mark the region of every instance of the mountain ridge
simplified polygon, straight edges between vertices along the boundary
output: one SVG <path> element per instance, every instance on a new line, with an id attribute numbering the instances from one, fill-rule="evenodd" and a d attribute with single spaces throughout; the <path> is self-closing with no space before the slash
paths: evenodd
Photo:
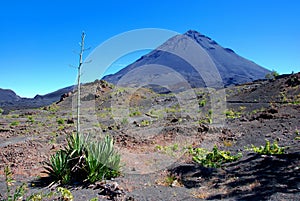
<path id="1" fill-rule="evenodd" d="M 58 101 L 59 101 L 62 95 L 71 91 L 73 91 L 74 87 L 75 86 L 69 86 L 57 90 L 53 92 L 48 93 L 44 95 L 38 95 L 38 94 L 33 98 L 24 98 L 17 95 L 13 90 L 9 89 L 1 89 L 0 87 L 0 108 L 4 109 L 4 113 L 6 113 L 10 110 L 20 109 L 29 108 L 36 108 L 46 106 Z"/>

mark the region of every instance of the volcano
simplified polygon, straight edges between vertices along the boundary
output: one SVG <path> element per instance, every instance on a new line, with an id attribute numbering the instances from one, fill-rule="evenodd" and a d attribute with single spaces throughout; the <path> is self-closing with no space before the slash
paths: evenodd
<path id="1" fill-rule="evenodd" d="M 270 73 L 269 70 L 253 62 L 238 55 L 231 49 L 223 47 L 210 38 L 194 30 L 190 30 L 183 34 L 175 35 L 157 48 L 121 70 L 114 74 L 103 77 L 103 79 L 116 85 L 135 86 L 157 85 L 174 89 L 190 87 L 225 87 L 249 82 L 260 79 L 264 79 L 266 74 Z"/>

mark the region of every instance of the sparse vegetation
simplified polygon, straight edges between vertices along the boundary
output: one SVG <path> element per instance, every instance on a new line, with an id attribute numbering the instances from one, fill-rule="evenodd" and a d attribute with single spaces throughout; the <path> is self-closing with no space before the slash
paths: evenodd
<path id="1" fill-rule="evenodd" d="M 178 177 L 174 175 L 170 175 L 166 176 L 166 177 L 164 181 L 165 185 L 168 186 L 172 187 L 177 186 L 181 186 L 181 185 L 180 181 Z"/>
<path id="2" fill-rule="evenodd" d="M 153 117 L 151 118 L 156 118 L 161 119 L 163 116 L 163 111 L 161 110 L 152 110 L 154 109 L 150 110 L 147 114 L 147 115 Z"/>
<path id="3" fill-rule="evenodd" d="M 206 100 L 204 99 L 200 101 L 199 100 L 199 105 L 200 107 L 204 107 L 206 104 Z"/>
<path id="4" fill-rule="evenodd" d="M 14 121 L 9 124 L 12 126 L 17 126 L 21 123 L 18 121 Z"/>
<path id="5" fill-rule="evenodd" d="M 12 192 L 11 185 L 12 187 L 15 182 L 13 179 L 13 176 L 11 171 L 9 167 L 7 165 L 4 169 L 5 176 L 6 190 L 6 200 L 3 201 L 13 201 L 22 200 L 23 197 L 26 191 L 26 184 L 23 183 L 23 184 L 19 186 Z"/>
<path id="6" fill-rule="evenodd" d="M 182 184 L 179 176 L 165 172 L 166 173 L 168 174 L 162 176 L 165 176 L 155 182 L 159 185 L 171 187 L 180 186 L 182 186 Z"/>
<path id="7" fill-rule="evenodd" d="M 152 175 L 160 180 L 153 184 L 147 175 L 143 175 L 143 189 L 152 191 L 152 187 L 162 191 L 161 199 L 166 199 L 170 190 L 167 186 L 182 186 L 171 190 L 177 196 L 169 197 L 174 200 L 181 200 L 183 196 L 190 197 L 195 189 L 195 197 L 205 199 L 216 199 L 221 198 L 236 199 L 239 195 L 242 200 L 250 194 L 256 198 L 257 190 L 264 192 L 275 186 L 284 186 L 283 197 L 286 191 L 293 192 L 297 189 L 297 172 L 290 174 L 292 170 L 298 170 L 299 157 L 296 153 L 300 139 L 300 132 L 297 124 L 299 117 L 299 107 L 291 104 L 297 104 L 298 91 L 286 84 L 285 79 L 272 82 L 264 80 L 246 84 L 240 87 L 241 94 L 236 94 L 236 86 L 232 86 L 235 96 L 228 98 L 227 112 L 222 106 L 213 110 L 203 99 L 210 100 L 208 96 L 194 97 L 183 99 L 181 114 L 176 98 L 165 98 L 155 94 L 151 97 L 147 96 L 147 100 L 138 99 L 138 104 L 129 103 L 129 112 L 133 118 L 118 112 L 118 108 L 111 105 L 111 90 L 105 89 L 99 91 L 100 96 L 97 100 L 95 107 L 95 115 L 100 118 L 95 121 L 87 115 L 82 120 L 81 124 L 93 134 L 100 129 L 104 133 L 112 133 L 120 149 L 120 153 L 124 153 L 122 160 L 126 166 L 125 170 L 137 175 L 136 180 L 142 178 L 137 174 L 155 171 Z M 40 168 L 39 164 L 53 151 L 59 150 L 49 157 L 48 164 L 50 178 L 59 185 L 80 185 L 76 191 L 84 196 L 91 197 L 85 193 L 98 193 L 97 197 L 104 197 L 106 192 L 111 193 L 110 181 L 105 180 L 120 175 L 120 164 L 115 168 L 101 162 L 107 157 L 99 152 L 112 146 L 102 146 L 92 138 L 75 134 L 76 120 L 69 109 L 70 99 L 58 104 L 59 111 L 54 113 L 47 111 L 27 109 L 11 111 L 10 114 L 1 116 L 0 128 L 2 132 L 1 155 L 3 159 L 3 165 L 11 165 L 12 172 L 20 173 L 25 182 L 30 176 L 44 181 L 43 175 L 38 178 Z M 55 189 L 55 185 L 51 187 L 52 195 L 37 193 L 39 186 L 33 187 L 41 183 L 31 183 L 32 185 L 21 199 L 25 200 L 28 193 L 35 192 L 31 200 L 74 200 L 69 190 Z M 128 196 L 127 192 L 134 196 L 142 192 L 131 189 L 138 183 L 127 183 L 128 176 L 124 173 L 124 179 L 111 181 L 122 186 L 120 197 Z M 227 121 L 225 125 L 206 125 L 212 122 L 212 117 L 218 118 L 218 110 L 229 118 L 243 117 L 232 121 Z M 246 146 L 250 147 L 247 152 L 244 148 L 243 153 L 248 154 L 242 161 L 230 163 L 242 157 L 234 151 Z M 17 190 L 17 186 L 12 186 L 10 192 L 12 198 L 21 191 Z M 61 140 L 73 129 L 74 135 L 67 137 L 67 144 Z M 220 147 L 212 146 L 208 149 L 196 148 L 200 146 L 209 146 L 215 142 Z M 5 187 L 1 191 L 0 200 L 6 200 Z M 119 100 L 127 99 L 130 92 L 118 96 Z M 89 104 L 87 108 L 81 108 L 83 112 L 88 114 L 92 109 Z M 269 184 L 267 179 L 279 176 L 279 179 Z M 120 155 L 116 154 L 113 160 L 118 165 Z M 281 102 L 284 97 L 279 93 L 283 91 L 286 96 L 286 103 Z M 258 103 L 253 103 L 254 98 L 262 100 Z M 283 153 L 283 156 L 264 156 Z M 259 89 L 262 85 L 267 87 L 268 83 L 274 84 L 265 88 Z M 269 139 L 271 143 L 264 142 L 264 136 Z M 249 183 L 245 175 L 252 175 Z M 35 164 L 31 172 L 29 164 Z M 81 192 L 81 187 L 90 186 Z M 83 90 L 89 90 L 86 86 L 82 85 Z M 289 150 L 282 146 L 292 146 Z M 194 111 L 184 112 L 186 108 Z M 178 159 L 176 163 L 169 159 Z M 242 195 L 240 189 L 247 193 Z M 217 170 L 213 168 L 221 168 L 225 170 Z M 139 94 L 137 98 L 145 97 Z M 261 186 L 255 186 L 255 181 Z M 282 84 L 277 90 L 278 83 Z M 279 139 L 274 143 L 272 139 Z M 191 146 L 186 147 L 183 142 Z M 6 147 L 7 142 L 12 144 Z M 230 153 L 226 150 L 235 150 Z M 267 97 L 262 96 L 263 91 Z M 259 113 L 254 115 L 250 112 Z M 172 165 L 167 164 L 172 161 Z"/>
<path id="8" fill-rule="evenodd" d="M 141 115 L 141 112 L 137 109 L 132 111 L 131 112 L 129 115 L 130 117 L 139 116 Z"/>
<path id="9" fill-rule="evenodd" d="M 4 111 L 1 107 L 0 109 L 0 114 L 1 116 Z"/>
<path id="10" fill-rule="evenodd" d="M 52 104 L 52 105 L 45 107 L 44 106 L 44 110 L 45 110 L 49 111 L 53 113 L 57 112 L 59 108 L 57 104 Z"/>
<path id="11" fill-rule="evenodd" d="M 129 122 L 127 118 L 122 118 L 121 123 L 123 125 L 127 125 Z"/>
<path id="12" fill-rule="evenodd" d="M 279 75 L 280 74 L 276 71 L 274 70 L 270 73 L 266 74 L 265 78 L 269 80 L 275 80 Z"/>
<path id="13" fill-rule="evenodd" d="M 5 176 L 6 192 L 6 197 L 1 201 L 16 201 L 21 200 L 32 201 L 53 200 L 58 200 L 71 201 L 75 200 L 71 192 L 67 189 L 62 187 L 58 187 L 55 193 L 55 191 L 51 191 L 48 193 L 39 192 L 26 196 L 25 194 L 28 192 L 27 185 L 24 183 L 19 186 L 18 185 L 14 191 L 10 188 L 14 185 L 15 181 L 13 178 L 12 172 L 8 166 L 7 165 L 4 169 Z"/>
<path id="14" fill-rule="evenodd" d="M 193 158 L 193 161 L 202 165 L 206 167 L 219 168 L 223 165 L 222 164 L 235 161 L 241 158 L 243 154 L 239 153 L 236 155 L 230 155 L 232 154 L 228 151 L 223 151 L 219 150 L 217 146 L 215 145 L 212 151 L 209 151 L 203 148 L 190 148 L 189 151 Z"/>
<path id="15" fill-rule="evenodd" d="M 10 117 L 15 118 L 19 118 L 19 115 L 18 114 L 14 114 Z"/>
<path id="16" fill-rule="evenodd" d="M 57 121 L 57 122 L 59 125 L 63 125 L 65 122 L 66 121 L 62 118 L 58 118 Z"/>
<path id="17" fill-rule="evenodd" d="M 230 109 L 226 111 L 225 114 L 227 118 L 232 119 L 239 118 L 241 114 L 240 112 L 237 112 L 231 109 Z"/>
<path id="18" fill-rule="evenodd" d="M 146 127 L 144 126 L 149 126 L 150 125 L 150 121 L 145 119 L 141 121 L 141 126 Z"/>
<path id="19" fill-rule="evenodd" d="M 259 146 L 259 147 L 252 145 L 251 148 L 247 148 L 247 150 L 249 150 L 253 151 L 258 154 L 266 155 L 283 154 L 284 154 L 286 147 L 282 147 L 278 146 L 278 142 L 276 141 L 275 141 L 271 144 L 267 139 L 266 141 L 265 146 Z"/>
<path id="20" fill-rule="evenodd" d="M 174 152 L 178 152 L 179 150 L 179 145 L 177 143 L 167 146 L 156 145 L 155 150 L 160 151 L 166 154 L 173 156 L 176 153 Z"/>
<path id="21" fill-rule="evenodd" d="M 34 118 L 32 116 L 28 116 L 27 119 L 28 122 L 33 123 L 35 122 Z"/>

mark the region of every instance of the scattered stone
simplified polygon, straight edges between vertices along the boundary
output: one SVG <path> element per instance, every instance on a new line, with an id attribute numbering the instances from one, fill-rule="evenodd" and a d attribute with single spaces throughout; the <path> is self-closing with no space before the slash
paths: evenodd
<path id="1" fill-rule="evenodd" d="M 74 122 L 75 122 L 73 118 L 69 118 L 68 120 L 67 118 L 67 124 L 74 124 Z"/>

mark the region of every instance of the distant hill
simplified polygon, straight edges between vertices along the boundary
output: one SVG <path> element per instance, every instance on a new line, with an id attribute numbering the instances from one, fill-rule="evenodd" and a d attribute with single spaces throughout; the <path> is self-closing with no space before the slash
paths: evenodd
<path id="1" fill-rule="evenodd" d="M 189 30 L 184 34 L 176 35 L 168 40 L 156 49 L 147 54 L 118 72 L 112 75 L 105 76 L 103 79 L 114 84 L 129 85 L 135 85 L 152 84 L 150 80 L 157 84 L 172 83 L 177 88 L 187 84 L 192 87 L 204 87 L 208 85 L 215 85 L 218 80 L 223 83 L 217 83 L 218 86 L 226 86 L 240 84 L 253 81 L 259 79 L 264 79 L 266 74 L 271 72 L 255 63 L 240 56 L 232 50 L 228 48 L 224 48 L 212 39 L 193 30 Z"/>
<path id="2" fill-rule="evenodd" d="M 10 102 L 17 101 L 21 99 L 21 97 L 20 97 L 13 91 L 9 89 L 4 89 L 0 88 L 0 103 L 3 102 Z"/>
<path id="3" fill-rule="evenodd" d="M 61 96 L 62 95 L 66 93 L 70 92 L 73 90 L 74 86 L 69 86 L 47 94 L 45 95 L 37 95 L 33 98 L 22 98 L 15 93 L 14 91 L 7 89 L 0 89 L 0 108 L 4 109 L 5 112 L 8 112 L 10 110 L 20 109 L 31 108 L 36 108 L 46 106 L 52 104 L 52 103 L 60 100 Z"/>

